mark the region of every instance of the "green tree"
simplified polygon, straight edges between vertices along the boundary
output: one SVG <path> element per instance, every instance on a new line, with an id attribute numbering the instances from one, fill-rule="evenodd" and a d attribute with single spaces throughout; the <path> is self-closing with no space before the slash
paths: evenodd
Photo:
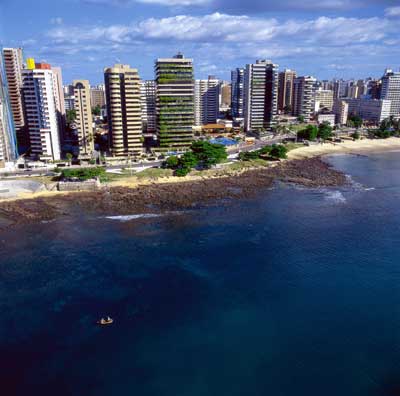
<path id="1" fill-rule="evenodd" d="M 96 107 L 92 108 L 92 114 L 96 116 L 100 116 L 101 114 L 101 108 L 98 104 Z"/>
<path id="2" fill-rule="evenodd" d="M 66 119 L 68 124 L 70 124 L 74 122 L 76 118 L 76 111 L 75 109 L 71 109 L 66 111 Z"/>
<path id="3" fill-rule="evenodd" d="M 305 122 L 305 117 L 302 115 L 301 115 L 297 117 L 298 122 L 303 123 Z"/>
<path id="4" fill-rule="evenodd" d="M 355 140 L 359 140 L 360 138 L 360 134 L 357 130 L 356 132 L 355 132 L 350 136 Z"/>
<path id="5" fill-rule="evenodd" d="M 190 151 L 188 152 L 187 152 L 180 158 L 179 162 L 179 166 L 185 168 L 192 168 L 196 167 L 198 163 L 198 160 L 194 153 Z"/>
<path id="6" fill-rule="evenodd" d="M 317 136 L 323 140 L 327 140 L 328 138 L 332 137 L 332 133 L 333 129 L 328 122 L 324 122 L 318 126 L 318 134 Z"/>
<path id="7" fill-rule="evenodd" d="M 348 124 L 349 126 L 353 126 L 358 129 L 359 128 L 362 126 L 363 122 L 362 118 L 356 115 L 353 115 L 348 118 Z"/>
<path id="8" fill-rule="evenodd" d="M 226 150 L 224 146 L 219 144 L 212 144 L 206 141 L 198 141 L 192 143 L 191 149 L 194 155 L 197 159 L 199 164 L 204 168 L 209 168 L 227 159 L 227 155 Z"/>
<path id="9" fill-rule="evenodd" d="M 287 151 L 288 151 L 286 147 L 282 145 L 273 145 L 269 153 L 272 158 L 281 159 L 285 159 L 287 156 Z"/>
<path id="10" fill-rule="evenodd" d="M 179 158 L 176 156 L 171 156 L 167 158 L 163 165 L 164 165 L 165 168 L 174 169 L 175 169 L 178 167 L 179 163 Z"/>
<path id="11" fill-rule="evenodd" d="M 312 125 L 308 125 L 306 128 L 298 132 L 297 135 L 298 139 L 308 140 L 312 141 L 316 140 L 316 139 L 318 135 L 318 129 L 316 126 Z"/>
<path id="12" fill-rule="evenodd" d="M 189 168 L 181 167 L 177 169 L 176 169 L 174 173 L 176 175 L 174 176 L 182 177 L 186 176 L 190 171 L 191 169 Z"/>

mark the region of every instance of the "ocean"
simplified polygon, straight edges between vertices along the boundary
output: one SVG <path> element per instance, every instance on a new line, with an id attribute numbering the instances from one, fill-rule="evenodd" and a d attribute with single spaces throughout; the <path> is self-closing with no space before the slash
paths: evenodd
<path id="1" fill-rule="evenodd" d="M 311 189 L 282 184 L 263 190 L 253 199 L 224 201 L 192 210 L 144 216 L 133 213 L 129 216 L 82 216 L 10 229 L 0 233 L 0 392 L 2 396 L 27 395 L 56 396 L 237 396 L 241 395 L 264 396 L 388 396 L 400 394 L 400 151 L 366 156 L 338 155 L 329 157 L 328 161 L 348 175 L 350 184 L 346 187 Z M 95 323 L 107 314 L 116 321 L 106 328 Z"/>

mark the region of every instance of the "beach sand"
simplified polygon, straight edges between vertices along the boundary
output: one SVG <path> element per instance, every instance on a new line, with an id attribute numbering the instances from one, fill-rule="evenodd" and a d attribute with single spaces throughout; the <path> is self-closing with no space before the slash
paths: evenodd
<path id="1" fill-rule="evenodd" d="M 327 143 L 301 147 L 288 153 L 288 159 L 301 159 L 332 154 L 362 154 L 370 152 L 393 151 L 400 150 L 400 138 L 393 138 L 386 139 L 366 139 L 354 141 L 346 140 L 341 143 Z"/>

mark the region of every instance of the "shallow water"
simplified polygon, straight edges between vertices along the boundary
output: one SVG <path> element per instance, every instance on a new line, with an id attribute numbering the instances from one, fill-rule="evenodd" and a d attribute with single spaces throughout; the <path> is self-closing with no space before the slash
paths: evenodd
<path id="1" fill-rule="evenodd" d="M 0 351 L 0 378 L 4 395 L 135 395 L 145 396 L 326 395 L 396 395 L 400 394 L 400 167 L 400 152 L 367 156 L 333 156 L 328 160 L 351 177 L 352 185 L 341 188 L 309 189 L 283 185 L 262 192 L 254 199 L 157 217 L 132 217 L 85 218 L 32 225 L 0 235 Z M 94 323 L 104 315 L 113 316 L 115 324 L 105 329 Z"/>

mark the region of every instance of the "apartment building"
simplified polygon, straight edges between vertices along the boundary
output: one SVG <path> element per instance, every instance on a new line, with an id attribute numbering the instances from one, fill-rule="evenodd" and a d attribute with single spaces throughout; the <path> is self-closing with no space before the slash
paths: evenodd
<path id="1" fill-rule="evenodd" d="M 156 133 L 157 128 L 156 119 L 157 121 L 156 108 L 156 103 L 157 93 L 156 84 L 154 80 L 148 80 L 144 81 L 141 81 L 141 96 L 142 116 L 143 132 L 145 133 L 152 134 Z"/>
<path id="2" fill-rule="evenodd" d="M 88 80 L 73 80 L 74 94 L 74 107 L 76 114 L 75 124 L 78 137 L 79 151 L 79 155 L 89 155 L 94 151 L 93 121 L 90 97 L 91 99 L 90 85 Z"/>
<path id="3" fill-rule="evenodd" d="M 110 150 L 113 156 L 124 156 L 137 155 L 142 152 L 142 116 L 141 103 L 140 80 L 138 70 L 132 68 L 128 65 L 117 64 L 112 67 L 106 68 L 104 72 L 109 135 L 109 140 Z"/>
<path id="4" fill-rule="evenodd" d="M 354 115 L 360 116 L 363 120 L 376 123 L 377 124 L 390 117 L 392 109 L 392 104 L 390 100 L 379 99 L 343 99 L 348 105 L 348 110 L 349 114 Z"/>
<path id="5" fill-rule="evenodd" d="M 5 78 L 3 82 L 7 88 L 12 115 L 19 148 L 21 152 L 25 152 L 28 146 L 27 134 L 24 128 L 25 124 L 24 113 L 23 109 L 22 88 L 23 53 L 22 48 L 4 48 L 2 52 L 3 58 L 3 65 L 5 72 Z"/>
<path id="6" fill-rule="evenodd" d="M 400 116 L 400 71 L 395 73 L 392 69 L 387 69 L 383 77 L 382 78 L 381 99 L 387 100 L 391 101 L 391 106 L 390 115 L 396 117 Z"/>
<path id="7" fill-rule="evenodd" d="M 193 140 L 194 110 L 194 78 L 193 59 L 185 58 L 183 54 L 179 53 L 171 58 L 161 58 L 156 60 L 155 67 L 157 90 L 157 132 L 159 140 L 160 148 L 165 151 L 183 151 L 190 147 Z"/>
<path id="8" fill-rule="evenodd" d="M 334 100 L 334 91 L 330 90 L 319 89 L 315 91 L 315 111 L 317 112 L 321 109 L 327 109 L 330 111 L 332 111 Z"/>
<path id="9" fill-rule="evenodd" d="M 244 94 L 244 108 L 245 130 L 255 132 L 262 136 L 276 125 L 276 121 L 278 110 L 278 65 L 274 64 L 270 61 L 264 60 L 259 60 L 254 64 L 248 64 L 245 71 Z"/>
<path id="10" fill-rule="evenodd" d="M 293 115 L 298 117 L 300 116 L 304 117 L 305 121 L 309 122 L 314 112 L 315 108 L 315 90 L 316 78 L 309 76 L 304 76 L 302 77 L 298 77 L 294 80 L 293 103 Z"/>
<path id="11" fill-rule="evenodd" d="M 216 123 L 219 113 L 219 101 L 220 85 L 220 81 L 213 76 L 209 76 L 207 80 L 195 80 L 195 125 L 199 126 L 212 123 Z"/>
<path id="12" fill-rule="evenodd" d="M 35 64 L 34 59 L 28 59 L 27 64 L 27 68 L 22 71 L 24 105 L 25 109 L 26 125 L 29 135 L 30 151 L 32 156 L 39 159 L 54 160 L 59 160 L 61 157 L 60 132 L 57 103 L 58 87 L 56 84 L 56 79 L 50 65 L 42 63 Z"/>
<path id="13" fill-rule="evenodd" d="M 237 68 L 231 72 L 231 96 L 232 116 L 235 118 L 244 118 L 244 78 L 245 68 Z"/>
<path id="14" fill-rule="evenodd" d="M 293 101 L 293 88 L 294 80 L 296 77 L 296 72 L 286 68 L 283 72 L 279 73 L 279 77 L 278 100 L 278 110 L 281 111 L 289 110 L 289 113 L 292 109 Z"/>

